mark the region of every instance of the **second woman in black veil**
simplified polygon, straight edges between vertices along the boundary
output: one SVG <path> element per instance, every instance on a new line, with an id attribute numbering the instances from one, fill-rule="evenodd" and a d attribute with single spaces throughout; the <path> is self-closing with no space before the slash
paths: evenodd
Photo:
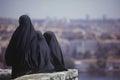
<path id="1" fill-rule="evenodd" d="M 30 19 L 27 15 L 22 15 L 19 19 L 19 25 L 15 32 L 14 32 L 12 37 L 7 48 L 5 55 L 6 64 L 9 66 L 12 66 L 12 78 L 14 78 L 27 74 L 42 72 L 49 72 L 58 71 L 62 71 L 66 70 L 64 66 L 64 64 L 63 57 L 61 52 L 60 47 L 57 41 L 56 42 L 55 37 L 56 36 L 52 35 L 53 39 L 50 40 L 50 36 L 49 38 L 47 34 L 44 34 L 44 36 L 43 36 L 41 32 L 36 32 L 34 29 Z M 52 47 L 52 42 L 53 44 L 55 39 L 55 43 Z M 45 38 L 43 37 L 45 36 Z M 55 50 L 54 48 L 55 46 Z"/>
<path id="2" fill-rule="evenodd" d="M 64 61 L 62 53 L 62 51 L 56 37 L 54 33 L 50 31 L 48 31 L 44 33 L 44 36 L 50 49 L 51 55 L 50 53 L 51 59 L 51 61 L 55 68 L 55 71 L 66 71 L 67 69 L 65 67 Z"/>
<path id="3" fill-rule="evenodd" d="M 38 53 L 39 51 L 38 58 L 38 63 L 39 67 L 38 65 L 39 71 L 40 72 L 51 72 L 56 71 L 52 68 L 54 68 L 53 64 L 51 63 L 51 59 L 49 46 L 48 46 L 44 37 L 40 31 L 37 31 L 38 41 L 39 39 L 38 44 L 38 51 L 39 49 Z"/>

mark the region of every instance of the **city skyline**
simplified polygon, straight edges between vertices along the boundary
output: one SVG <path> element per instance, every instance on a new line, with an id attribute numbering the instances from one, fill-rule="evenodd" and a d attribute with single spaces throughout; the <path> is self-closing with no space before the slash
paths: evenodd
<path id="1" fill-rule="evenodd" d="M 37 19 L 50 17 L 51 18 L 64 18 L 73 19 L 77 19 L 81 18 L 82 19 L 86 19 L 88 17 L 90 19 L 103 18 L 103 17 L 116 19 L 120 18 L 120 10 L 119 8 L 120 0 L 18 0 L 20 1 L 14 0 L 0 0 L 0 13 L 1 11 L 0 17 L 15 18 L 19 19 L 18 18 L 19 16 L 25 14 L 29 15 L 32 19 L 33 18 Z"/>

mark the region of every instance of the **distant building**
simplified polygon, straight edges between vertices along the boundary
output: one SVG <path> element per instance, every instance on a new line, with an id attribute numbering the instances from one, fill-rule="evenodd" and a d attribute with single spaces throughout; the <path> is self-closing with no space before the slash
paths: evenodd
<path id="1" fill-rule="evenodd" d="M 75 56 L 86 53 L 87 52 L 89 52 L 89 54 L 93 54 L 92 55 L 96 53 L 94 52 L 96 52 L 98 48 L 98 44 L 96 40 L 86 40 L 82 39 L 84 40 L 75 40 L 70 42 L 70 44 L 69 51 L 71 55 L 77 55 Z"/>
<path id="2" fill-rule="evenodd" d="M 116 70 L 116 71 L 120 70 L 120 60 L 108 60 L 106 66 L 108 68 L 105 68 L 109 71 L 111 71 Z"/>

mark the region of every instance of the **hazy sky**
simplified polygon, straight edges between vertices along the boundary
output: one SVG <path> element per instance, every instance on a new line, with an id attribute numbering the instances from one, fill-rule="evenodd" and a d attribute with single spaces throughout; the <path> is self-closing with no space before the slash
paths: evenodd
<path id="1" fill-rule="evenodd" d="M 90 18 L 102 18 L 103 15 L 107 15 L 108 18 L 120 18 L 120 0 L 0 0 L 0 17 L 4 17 L 17 18 L 21 15 L 23 14 L 27 14 L 32 18 L 38 18 L 36 19 L 45 18 L 48 16 L 49 16 L 53 18 L 64 18 L 62 17 L 71 18 L 85 18 L 86 15 L 89 14 Z"/>

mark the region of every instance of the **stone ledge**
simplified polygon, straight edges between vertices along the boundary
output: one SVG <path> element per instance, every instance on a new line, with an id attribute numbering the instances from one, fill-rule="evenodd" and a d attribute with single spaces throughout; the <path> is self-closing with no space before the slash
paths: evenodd
<path id="1" fill-rule="evenodd" d="M 41 73 L 35 74 L 25 75 L 17 78 L 14 80 L 78 80 L 78 70 L 76 69 L 70 69 L 67 71 L 60 72 L 48 73 Z"/>
<path id="2" fill-rule="evenodd" d="M 10 80 L 11 76 L 11 69 L 0 69 L 0 80 Z"/>

